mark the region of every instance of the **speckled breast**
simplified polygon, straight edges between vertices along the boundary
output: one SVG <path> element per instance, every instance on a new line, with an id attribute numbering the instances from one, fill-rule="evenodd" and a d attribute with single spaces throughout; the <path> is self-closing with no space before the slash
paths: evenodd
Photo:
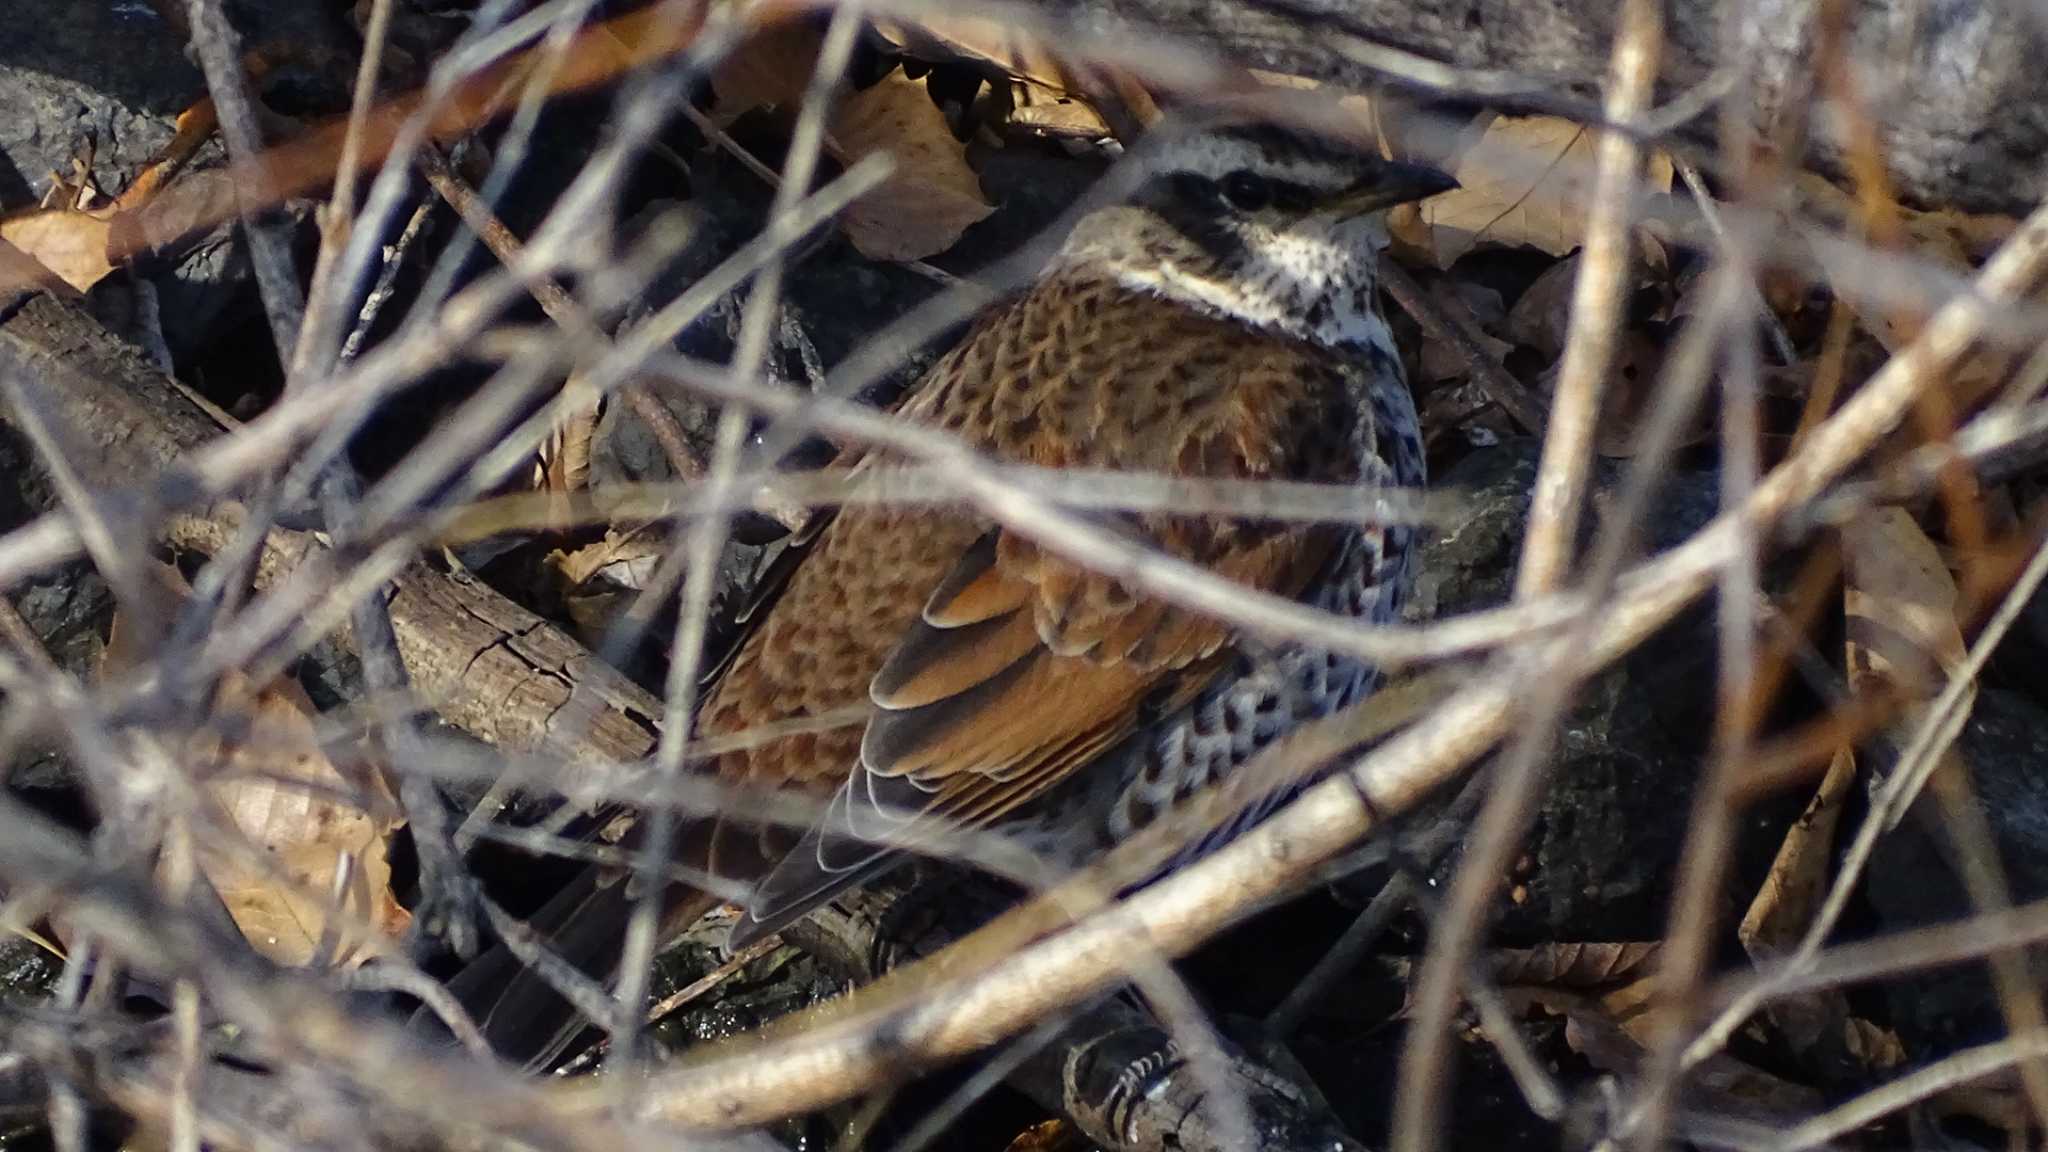
<path id="1" fill-rule="evenodd" d="M 1190 703 L 1146 726 L 1075 781 L 1073 792 L 1053 805 L 1023 833 L 1039 848 L 1074 865 L 1129 838 L 1169 809 L 1230 774 L 1299 725 L 1328 715 L 1369 694 L 1378 684 L 1379 669 L 1354 657 L 1306 646 L 1269 647 L 1245 643 L 1231 664 Z M 1347 349 L 1345 375 L 1358 402 L 1350 439 L 1359 460 L 1361 484 L 1420 489 L 1427 480 L 1416 409 L 1397 360 L 1383 348 Z M 1409 525 L 1367 523 L 1349 531 L 1320 575 L 1304 590 L 1303 601 L 1333 614 L 1373 623 L 1397 621 L 1412 583 L 1413 530 Z M 1227 842 L 1314 781 L 1330 764 L 1288 788 L 1267 794 L 1168 863 L 1168 870 Z"/>

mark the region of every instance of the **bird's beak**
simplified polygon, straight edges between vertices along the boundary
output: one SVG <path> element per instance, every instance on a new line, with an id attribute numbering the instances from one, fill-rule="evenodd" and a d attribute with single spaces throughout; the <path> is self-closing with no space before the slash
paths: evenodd
<path id="1" fill-rule="evenodd" d="M 1456 179 L 1436 168 L 1403 162 L 1385 162 L 1371 180 L 1362 182 L 1338 197 L 1334 205 L 1343 215 L 1359 215 L 1422 199 L 1460 187 Z"/>

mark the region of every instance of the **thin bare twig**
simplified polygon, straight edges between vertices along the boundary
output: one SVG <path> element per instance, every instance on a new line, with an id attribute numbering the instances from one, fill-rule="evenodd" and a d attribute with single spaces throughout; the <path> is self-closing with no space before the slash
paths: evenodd
<path id="1" fill-rule="evenodd" d="M 695 520 L 680 546 L 687 566 L 678 618 L 671 643 L 662 732 L 654 760 L 663 778 L 679 776 L 687 753 L 720 551 L 726 542 L 730 519 L 715 513 Z M 613 1062 L 615 1078 L 628 1085 L 638 1081 L 635 1041 L 642 1018 L 650 970 L 666 896 L 660 874 L 670 852 L 675 825 L 672 813 L 662 809 L 643 817 L 644 847 L 641 871 L 644 890 L 631 917 L 623 950 L 612 1033 L 618 1046 Z M 770 214 L 771 221 L 791 216 L 802 190 L 808 187 L 823 149 L 825 112 L 845 74 L 859 24 L 857 4 L 837 7 L 810 77 Z M 785 253 L 779 248 L 756 278 L 732 365 L 735 376 L 754 377 L 765 358 L 772 319 L 778 314 Z M 712 458 L 704 480 L 708 491 L 723 496 L 734 484 L 749 412 L 736 403 L 725 405 L 715 431 Z"/>
<path id="2" fill-rule="evenodd" d="M 1712 934 L 1735 841 L 1736 791 L 1764 712 L 1763 675 L 1757 664 L 1757 608 L 1760 601 L 1761 540 L 1755 526 L 1745 525 L 1718 580 L 1716 714 L 1706 774 L 1695 795 L 1671 905 L 1664 958 L 1657 971 L 1660 1032 L 1653 1041 L 1643 1090 L 1643 1147 L 1663 1144 L 1685 1035 L 1692 1024 L 1696 992 L 1710 959 Z M 1759 359 L 1754 314 L 1762 300 L 1756 289 L 1756 252 L 1752 229 L 1731 230 L 1722 225 L 1693 173 L 1686 178 L 1717 240 L 1718 278 L 1714 283 L 1732 317 L 1722 378 L 1720 506 L 1737 508 L 1748 501 L 1760 469 Z M 1732 101 L 1723 114 L 1724 154 L 1745 203 L 1764 203 L 1764 168 L 1752 162 L 1749 137 Z M 1748 92 L 1748 72 L 1740 69 L 1738 92 Z M 1760 310 L 1775 331 L 1775 318 L 1765 306 Z"/>
<path id="3" fill-rule="evenodd" d="M 1960 1085 L 2033 1060 L 2048 1058 L 2048 1035 L 2036 1032 L 2009 1038 L 1954 1053 L 1783 1131 L 1769 1147 L 1769 1152 L 1798 1152 L 1826 1145 L 1892 1113 Z"/>
<path id="4" fill-rule="evenodd" d="M 1394 260 L 1382 259 L 1379 278 L 1390 296 L 1410 315 L 1431 339 L 1456 347 L 1482 391 L 1526 431 L 1541 435 L 1547 422 L 1539 400 L 1485 351 L 1471 329 L 1470 316 L 1439 305 Z"/>
<path id="5" fill-rule="evenodd" d="M 1515 588 L 1518 601 L 1548 593 L 1562 584 L 1575 552 L 1607 374 L 1614 359 L 1631 268 L 1631 239 L 1642 159 L 1641 145 L 1623 132 L 1607 131 L 1598 138 L 1595 180 L 1560 372 L 1534 486 Z M 1476 826 L 1473 846 L 1464 856 L 1432 933 L 1430 952 L 1417 983 L 1416 1012 L 1398 1082 L 1392 1140 L 1394 1152 L 1429 1152 L 1440 1143 L 1441 1119 L 1450 1088 L 1451 1017 L 1457 1002 L 1457 989 L 1483 928 L 1491 898 L 1533 814 L 1550 742 L 1550 730 L 1571 696 L 1577 671 L 1559 650 L 1555 669 L 1527 712 L 1525 733 L 1505 759 Z M 1616 31 L 1604 105 L 1609 121 L 1630 123 L 1650 107 L 1662 48 L 1663 22 L 1660 0 L 1625 0 Z M 1618 566 L 1634 517 L 1623 516 L 1607 536 L 1615 543 L 1603 557 Z M 1648 454 L 1637 465 L 1639 474 L 1657 466 L 1665 456 Z"/>
<path id="6" fill-rule="evenodd" d="M 1177 954 L 1289 886 L 1315 864 L 1347 848 L 1385 814 L 1402 811 L 1500 739 L 1518 713 L 1526 687 L 1518 680 L 1483 678 L 1459 691 L 1425 722 L 1385 743 L 1344 775 L 1313 788 L 1236 842 L 1129 898 L 1116 908 L 1007 957 L 1000 970 L 922 987 L 918 1004 L 880 1004 L 771 1045 L 693 1062 L 688 1071 L 654 1077 L 644 1097 L 656 1115 L 722 1128 L 804 1111 L 866 1088 L 916 1062 L 964 1052 L 1027 1026 L 1051 1005 L 1073 1003 L 1116 978 L 1135 940 Z M 1975 293 L 1949 301 L 1907 347 L 1815 432 L 1803 451 L 1766 475 L 1742 508 L 1724 510 L 1707 527 L 1619 588 L 1619 597 L 1595 630 L 1583 660 L 1594 667 L 1624 653 L 1706 588 L 1736 533 L 1779 519 L 1836 480 L 1903 417 L 1916 391 L 1964 352 L 1984 327 L 1987 302 L 2007 298 L 2030 287 L 2048 261 L 2048 208 L 2030 216 L 1985 267 Z M 562 1108 L 585 1115 L 600 1098 L 565 1085 Z M 892 1036 L 886 1068 L 871 1045 L 877 1026 Z"/>
<path id="7" fill-rule="evenodd" d="M 1815 962 L 1828 935 L 1834 930 L 1880 837 L 1904 811 L 1905 798 L 1917 792 L 1916 784 L 1960 734 L 1966 715 L 1960 707 L 1974 680 L 2035 591 L 2048 581 L 2048 543 L 2042 544 L 1935 701 L 1930 704 L 1846 852 L 1827 895 L 1797 947 L 1778 970 L 1777 982 L 1794 980 L 1801 967 Z M 1684 1052 L 1684 1067 L 1693 1067 L 1721 1049 L 1733 1033 L 1776 989 L 1758 984 L 1720 1012 Z"/>
<path id="8" fill-rule="evenodd" d="M 1517 583 L 1517 596 L 1524 598 L 1559 586 L 1570 563 L 1591 466 L 1593 443 L 1608 371 L 1613 360 L 1631 268 L 1631 236 L 1643 154 L 1637 140 L 1612 130 L 1598 138 L 1596 171 L 1583 254 L 1574 290 L 1565 347 L 1534 491 Z M 1630 123 L 1648 107 L 1656 78 L 1663 37 L 1661 5 L 1653 0 L 1631 0 L 1624 4 L 1615 39 L 1605 106 L 1610 121 Z"/>
<path id="9" fill-rule="evenodd" d="M 656 1024 L 718 987 L 756 961 L 784 946 L 779 935 L 772 934 L 745 947 L 689 984 L 656 1002 L 647 1009 L 647 1023 Z M 559 1071 L 560 1075 L 574 1074 L 594 1064 L 609 1051 L 612 1045 L 612 1035 L 606 1035 L 598 1039 Z"/>
<path id="10" fill-rule="evenodd" d="M 1722 215 L 1694 162 L 1682 154 L 1674 154 L 1672 158 L 1674 166 L 1699 209 L 1701 219 L 1721 250 L 1729 251 L 1733 241 Z M 1780 363 L 1789 365 L 1798 362 L 1797 352 L 1782 322 L 1764 298 L 1751 277 L 1749 290 L 1757 319 L 1770 339 L 1772 348 Z"/>

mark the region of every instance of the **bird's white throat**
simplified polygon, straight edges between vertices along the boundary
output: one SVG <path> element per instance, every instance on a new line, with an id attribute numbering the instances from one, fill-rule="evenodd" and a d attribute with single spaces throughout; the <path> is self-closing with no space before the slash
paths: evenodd
<path id="1" fill-rule="evenodd" d="M 1385 243 L 1385 228 L 1377 219 L 1355 218 L 1309 223 L 1282 231 L 1263 229 L 1240 231 L 1237 258 L 1222 266 L 1209 251 L 1186 241 L 1147 213 L 1137 219 L 1099 220 L 1097 229 L 1079 227 L 1055 263 L 1108 271 L 1126 286 L 1255 326 L 1278 330 L 1327 347 L 1377 347 L 1396 360 L 1392 336 L 1376 305 L 1377 248 Z M 1122 215 L 1114 210 L 1096 216 Z"/>

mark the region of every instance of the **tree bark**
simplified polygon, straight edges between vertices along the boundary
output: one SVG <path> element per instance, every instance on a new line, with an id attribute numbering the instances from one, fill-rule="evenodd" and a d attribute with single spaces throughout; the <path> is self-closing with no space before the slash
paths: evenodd
<path id="1" fill-rule="evenodd" d="M 391 581 L 389 610 L 402 657 L 418 695 L 448 721 L 508 753 L 550 752 L 573 762 L 632 762 L 652 751 L 662 702 L 598 659 L 568 634 L 486 586 L 422 561 L 413 561 Z M 222 433 L 221 428 L 140 353 L 75 307 L 48 293 L 32 293 L 10 313 L 0 301 L 0 354 L 35 376 L 82 451 L 74 464 L 91 484 L 103 489 L 144 489 L 182 456 Z M 176 545 L 208 553 L 231 540 L 244 510 L 232 502 L 170 519 L 169 536 Z M 277 527 L 267 535 L 256 575 L 259 588 L 279 580 L 320 544 L 313 534 Z"/>

